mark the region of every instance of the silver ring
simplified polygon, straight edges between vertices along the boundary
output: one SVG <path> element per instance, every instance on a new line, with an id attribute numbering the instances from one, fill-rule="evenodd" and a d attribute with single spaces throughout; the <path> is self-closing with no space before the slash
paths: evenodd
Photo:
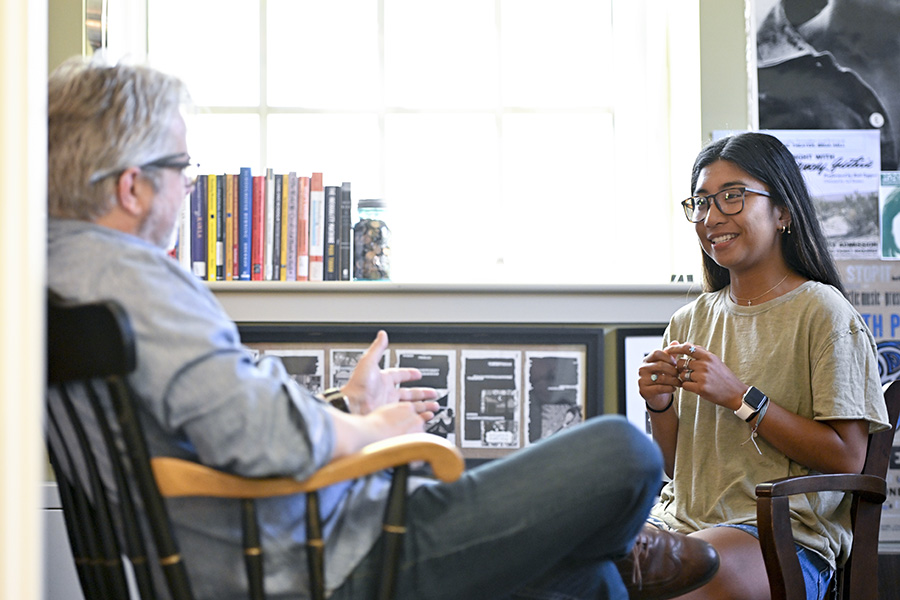
<path id="1" fill-rule="evenodd" d="M 689 353 L 692 354 L 695 352 L 696 348 L 697 347 L 692 345 L 689 349 Z"/>
<path id="2" fill-rule="evenodd" d="M 684 370 L 683 373 L 682 381 L 691 381 L 691 376 L 692 370 Z"/>
<path id="3" fill-rule="evenodd" d="M 650 376 L 650 378 L 652 382 L 656 382 L 658 379 L 658 374 L 654 373 Z"/>

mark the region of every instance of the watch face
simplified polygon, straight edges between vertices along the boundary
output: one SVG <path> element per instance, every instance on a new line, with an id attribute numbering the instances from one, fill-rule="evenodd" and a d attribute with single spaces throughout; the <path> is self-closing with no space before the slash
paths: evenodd
<path id="1" fill-rule="evenodd" d="M 758 410 L 766 398 L 766 397 L 761 391 L 754 387 L 750 387 L 744 397 L 743 402 L 751 407 L 755 410 Z"/>

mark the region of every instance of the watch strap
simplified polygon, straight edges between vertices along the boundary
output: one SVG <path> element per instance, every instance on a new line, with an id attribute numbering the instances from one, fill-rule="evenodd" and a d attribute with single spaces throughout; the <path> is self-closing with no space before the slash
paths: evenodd
<path id="1" fill-rule="evenodd" d="M 342 411 L 348 413 L 350 412 L 349 403 L 347 398 L 340 388 L 329 388 L 324 391 L 321 396 L 325 402 Z"/>
<path id="2" fill-rule="evenodd" d="M 768 399 L 761 391 L 751 385 L 742 396 L 742 403 L 738 410 L 734 411 L 734 414 L 747 422 L 751 421 L 756 415 Z"/>
<path id="3" fill-rule="evenodd" d="M 749 422 L 758 411 L 749 405 L 743 402 L 740 408 L 734 412 L 735 415 L 745 421 Z"/>

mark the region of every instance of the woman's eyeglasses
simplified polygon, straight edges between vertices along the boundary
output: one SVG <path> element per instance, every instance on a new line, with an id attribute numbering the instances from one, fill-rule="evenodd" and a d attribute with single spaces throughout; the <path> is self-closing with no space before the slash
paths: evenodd
<path id="1" fill-rule="evenodd" d="M 742 187 L 735 187 L 722 190 L 715 194 L 704 196 L 692 196 L 681 202 L 686 218 L 693 223 L 703 222 L 708 215 L 711 203 L 714 203 L 718 210 L 724 215 L 734 215 L 740 213 L 744 207 L 745 194 L 750 193 L 770 197 L 769 193 L 765 191 Z"/>

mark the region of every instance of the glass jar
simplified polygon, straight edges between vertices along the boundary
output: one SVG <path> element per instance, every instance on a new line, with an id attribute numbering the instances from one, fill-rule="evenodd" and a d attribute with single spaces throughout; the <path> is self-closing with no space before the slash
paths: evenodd
<path id="1" fill-rule="evenodd" d="M 385 221 L 387 206 L 385 201 L 381 199 L 361 199 L 358 203 L 359 220 L 354 227 L 354 280 L 390 280 L 390 250 L 391 232 Z"/>

